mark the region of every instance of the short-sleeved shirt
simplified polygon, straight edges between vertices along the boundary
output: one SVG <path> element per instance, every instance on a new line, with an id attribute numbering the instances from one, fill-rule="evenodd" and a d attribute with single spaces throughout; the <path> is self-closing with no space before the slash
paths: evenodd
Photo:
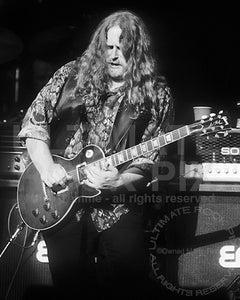
<path id="1" fill-rule="evenodd" d="M 99 146 L 105 153 L 114 127 L 117 114 L 121 107 L 123 107 L 124 95 L 124 90 L 120 89 L 115 92 L 106 92 L 101 106 L 97 107 L 89 101 L 85 101 L 84 97 L 77 100 L 83 109 L 85 116 L 83 122 L 80 118 L 67 140 L 66 146 L 63 150 L 64 157 L 71 158 L 79 153 L 83 148 L 89 144 L 93 144 Z M 55 109 L 57 105 L 63 89 L 74 68 L 75 60 L 64 65 L 54 73 L 52 77 L 39 93 L 27 111 L 22 123 L 21 131 L 18 136 L 24 141 L 28 138 L 38 139 L 44 141 L 50 146 L 50 131 L 54 118 L 57 118 Z M 143 133 L 140 138 L 140 142 L 145 141 L 166 131 L 167 127 L 172 120 L 173 112 L 173 101 L 169 87 L 162 84 L 156 84 L 156 90 L 157 100 L 155 105 L 150 109 L 150 117 L 144 128 L 141 128 Z M 121 216 L 129 212 L 129 207 L 123 203 L 119 204 L 111 204 L 111 208 L 99 207 L 93 207 L 91 211 L 91 216 L 96 228 L 99 232 L 110 227 L 119 220 Z M 159 151 L 155 150 L 147 154 L 134 159 L 128 164 L 128 168 L 134 167 L 144 173 L 147 170 L 151 169 L 152 165 L 159 159 Z M 76 105 L 75 100 L 71 93 L 71 88 L 65 92 L 69 94 L 68 101 L 73 107 Z M 79 221 L 85 209 L 80 209 L 76 215 Z"/>

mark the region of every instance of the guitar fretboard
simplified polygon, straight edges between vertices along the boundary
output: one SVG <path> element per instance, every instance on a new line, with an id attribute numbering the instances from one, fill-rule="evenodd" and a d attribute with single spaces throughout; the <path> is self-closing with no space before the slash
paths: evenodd
<path id="1" fill-rule="evenodd" d="M 182 127 L 162 135 L 146 141 L 139 144 L 126 149 L 119 152 L 103 158 L 99 160 L 94 162 L 95 163 L 99 163 L 101 168 L 105 163 L 108 163 L 113 166 L 115 167 L 141 156 L 151 152 L 174 142 L 181 139 L 186 137 L 186 136 L 190 135 L 189 126 L 188 127 L 187 125 Z"/>

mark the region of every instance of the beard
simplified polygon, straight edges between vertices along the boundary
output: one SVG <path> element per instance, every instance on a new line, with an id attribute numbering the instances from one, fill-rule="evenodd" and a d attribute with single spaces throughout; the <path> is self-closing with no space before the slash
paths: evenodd
<path id="1" fill-rule="evenodd" d="M 124 79 L 124 71 L 122 67 L 111 67 L 111 65 L 108 69 L 108 74 L 110 79 L 114 81 L 123 81 Z"/>

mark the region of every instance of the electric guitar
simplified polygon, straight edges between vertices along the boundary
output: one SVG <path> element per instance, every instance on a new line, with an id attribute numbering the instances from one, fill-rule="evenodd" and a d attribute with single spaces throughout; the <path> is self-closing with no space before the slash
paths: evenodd
<path id="1" fill-rule="evenodd" d="M 97 197 L 102 191 L 90 187 L 84 184 L 85 175 L 84 170 L 85 166 L 89 164 L 97 165 L 101 167 L 106 163 L 115 167 L 158 149 L 174 142 L 182 139 L 192 134 L 200 134 L 202 135 L 215 134 L 215 136 L 221 132 L 227 135 L 228 122 L 227 117 L 222 115 L 222 110 L 217 115 L 213 113 L 208 117 L 203 118 L 195 123 L 178 128 L 165 134 L 161 135 L 119 152 L 106 157 L 101 148 L 93 144 L 85 147 L 72 159 L 67 159 L 57 155 L 53 155 L 54 161 L 62 165 L 68 173 L 72 176 L 73 180 L 64 188 L 51 188 L 45 185 L 41 179 L 39 173 L 32 162 L 26 167 L 20 178 L 17 189 L 17 200 L 19 212 L 22 219 L 25 224 L 32 229 L 37 230 L 46 230 L 52 228 L 64 219 L 77 201 L 82 201 L 86 199 Z"/>

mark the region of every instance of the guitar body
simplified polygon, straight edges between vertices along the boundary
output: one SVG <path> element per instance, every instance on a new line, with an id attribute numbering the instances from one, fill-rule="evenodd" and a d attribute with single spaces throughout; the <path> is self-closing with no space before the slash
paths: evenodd
<path id="1" fill-rule="evenodd" d="M 21 218 L 27 226 L 35 230 L 46 230 L 56 225 L 63 220 L 76 202 L 81 200 L 84 201 L 84 198 L 93 198 L 100 194 L 100 191 L 89 187 L 81 182 L 83 179 L 81 170 L 85 165 L 93 162 L 105 157 L 103 151 L 98 146 L 90 145 L 82 149 L 77 156 L 72 159 L 66 159 L 57 155 L 53 155 L 54 162 L 61 164 L 69 174 L 77 174 L 65 189 L 60 189 L 60 187 L 52 189 L 46 186 L 41 179 L 39 173 L 32 162 L 27 167 L 21 176 L 18 185 L 17 198 L 18 206 Z"/>

